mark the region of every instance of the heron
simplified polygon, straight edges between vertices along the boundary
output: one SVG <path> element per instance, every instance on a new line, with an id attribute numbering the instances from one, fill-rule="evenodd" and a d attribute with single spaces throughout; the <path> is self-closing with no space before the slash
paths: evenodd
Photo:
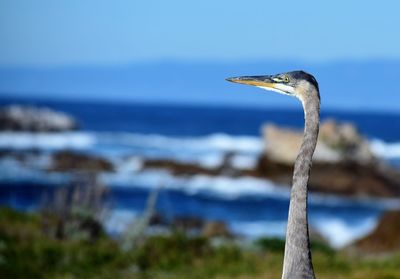
<path id="1" fill-rule="evenodd" d="M 304 112 L 304 122 L 305 120 L 303 140 L 294 164 L 294 168 L 287 226 L 282 277 L 283 279 L 304 278 L 315 278 L 311 253 L 309 236 L 307 207 L 308 187 L 308 182 L 312 165 L 312 157 L 314 153 L 317 142 L 319 129 L 320 107 L 320 100 L 319 87 L 315 77 L 310 74 L 303 71 L 294 71 L 275 75 L 253 76 L 245 76 L 228 78 L 227 80 L 231 82 L 255 86 L 260 88 L 295 97 L 301 101 Z"/>

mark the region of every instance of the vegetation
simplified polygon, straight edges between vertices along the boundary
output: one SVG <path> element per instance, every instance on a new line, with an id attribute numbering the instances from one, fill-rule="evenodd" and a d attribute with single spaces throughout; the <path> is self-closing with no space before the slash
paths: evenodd
<path id="1" fill-rule="evenodd" d="M 215 245 L 214 241 L 200 237 L 189 237 L 181 233 L 173 233 L 169 235 L 148 237 L 138 246 L 128 251 L 121 249 L 119 242 L 103 234 L 90 238 L 65 237 L 61 239 L 47 233 L 49 224 L 43 225 L 43 215 L 22 213 L 3 207 L 0 211 L 0 273 L 2 278 L 136 278 L 140 279 L 151 278 L 192 278 L 238 278 L 242 279 L 261 278 L 280 278 L 284 243 L 278 239 L 261 239 L 249 246 L 241 246 L 230 241 Z M 342 251 L 336 251 L 319 242 L 314 242 L 312 246 L 315 270 L 319 278 L 400 278 L 400 254 L 382 257 L 363 256 Z"/>

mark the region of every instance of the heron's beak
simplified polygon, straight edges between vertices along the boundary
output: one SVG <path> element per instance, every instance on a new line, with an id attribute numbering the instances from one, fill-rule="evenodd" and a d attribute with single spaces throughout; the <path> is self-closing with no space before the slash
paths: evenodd
<path id="1" fill-rule="evenodd" d="M 272 76 L 243 76 L 241 77 L 236 77 L 228 78 L 225 80 L 232 82 L 237 83 L 250 85 L 260 87 L 275 88 L 275 86 L 276 82 L 270 77 Z"/>
<path id="2" fill-rule="evenodd" d="M 274 91 L 281 94 L 292 95 L 293 95 L 293 88 L 290 86 L 283 84 L 281 79 L 276 76 L 243 76 L 241 77 L 237 77 L 227 78 L 226 80 L 231 82 L 249 85 L 255 86 L 266 90 Z"/>

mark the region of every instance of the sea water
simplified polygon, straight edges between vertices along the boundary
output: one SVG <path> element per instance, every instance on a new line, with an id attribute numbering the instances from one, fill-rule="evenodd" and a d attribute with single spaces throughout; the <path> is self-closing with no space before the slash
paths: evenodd
<path id="1" fill-rule="evenodd" d="M 144 210 L 149 193 L 155 189 L 161 188 L 157 201 L 157 210 L 170 220 L 178 216 L 190 216 L 224 221 L 234 233 L 247 238 L 266 236 L 283 237 L 285 232 L 290 190 L 289 185 L 278 185 L 268 180 L 249 177 L 210 176 L 201 174 L 189 176 L 175 176 L 164 170 L 142 169 L 143 159 L 170 159 L 199 165 L 209 168 L 219 166 L 228 152 L 233 155 L 232 162 L 236 167 L 244 169 L 254 167 L 264 147 L 260 134 L 261 125 L 269 122 L 301 130 L 303 126 L 303 114 L 301 110 L 182 106 L 174 105 L 115 104 L 29 101 L 69 113 L 78 119 L 81 127 L 80 131 L 55 133 L 0 132 L 0 150 L 41 150 L 38 154 L 21 164 L 10 156 L 0 158 L 0 203 L 24 210 L 34 210 L 40 203 L 43 193 L 65 183 L 69 178 L 67 173 L 50 173 L 45 170 L 51 165 L 50 153 L 66 149 L 103 157 L 112 162 L 117 169 L 112 173 L 102 173 L 99 177 L 104 184 L 111 189 L 112 210 L 105 224 L 110 233 L 119 233 Z M 400 207 L 400 202 L 395 199 L 356 199 L 311 193 L 309 200 L 309 218 L 311 226 L 330 241 L 333 246 L 340 247 L 364 235 L 373 229 L 383 211 Z M 400 166 L 400 129 L 394 129 L 400 122 L 400 115 L 393 114 L 322 111 L 322 119 L 332 118 L 353 123 L 370 142 L 373 153 L 395 166 Z"/>

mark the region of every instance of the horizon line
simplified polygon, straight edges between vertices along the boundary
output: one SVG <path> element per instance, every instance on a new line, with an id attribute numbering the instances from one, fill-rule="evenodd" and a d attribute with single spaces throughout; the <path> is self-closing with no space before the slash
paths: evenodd
<path id="1" fill-rule="evenodd" d="M 222 65 L 239 64 L 260 64 L 264 63 L 283 64 L 300 64 L 318 66 L 341 64 L 353 64 L 376 63 L 400 63 L 400 57 L 396 58 L 373 57 L 369 58 L 361 58 L 357 57 L 351 58 L 341 58 L 318 60 L 287 58 L 283 59 L 275 58 L 266 58 L 232 59 L 205 59 L 197 58 L 193 59 L 173 58 L 151 59 L 136 60 L 109 62 L 94 62 L 48 63 L 0 63 L 0 69 L 19 69 L 23 68 L 30 69 L 43 69 L 66 68 L 80 67 L 84 68 L 97 67 L 126 67 L 134 65 L 141 65 L 148 64 L 146 65 L 177 64 L 218 64 Z"/>

